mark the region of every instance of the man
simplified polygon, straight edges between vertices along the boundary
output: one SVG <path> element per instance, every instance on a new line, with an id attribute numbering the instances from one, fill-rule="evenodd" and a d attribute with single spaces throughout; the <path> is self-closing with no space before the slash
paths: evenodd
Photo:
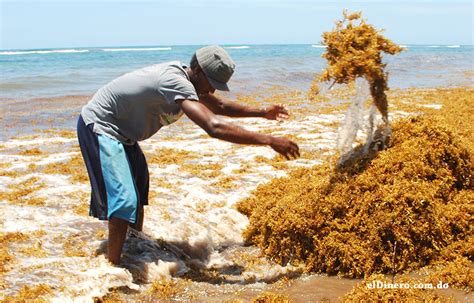
<path id="1" fill-rule="evenodd" d="M 267 145 L 287 158 L 299 156 L 299 147 L 293 142 L 284 138 L 252 132 L 233 124 L 218 119 L 215 115 L 224 115 L 232 117 L 262 117 L 268 119 L 285 119 L 289 116 L 286 108 L 278 104 L 264 109 L 260 109 L 239 105 L 212 95 L 217 90 L 229 91 L 227 84 L 234 71 L 235 64 L 223 48 L 214 45 L 201 48 L 194 54 L 189 68 L 177 61 L 149 66 L 124 75 L 103 86 L 82 109 L 77 128 L 80 147 L 88 172 L 92 189 L 90 209 L 90 215 L 108 221 L 108 259 L 114 264 L 120 264 L 120 257 L 128 226 L 141 232 L 143 224 L 143 206 L 148 204 L 149 175 L 145 158 L 137 142 L 151 137 L 163 126 L 173 123 L 185 114 L 212 137 L 239 144 Z"/>

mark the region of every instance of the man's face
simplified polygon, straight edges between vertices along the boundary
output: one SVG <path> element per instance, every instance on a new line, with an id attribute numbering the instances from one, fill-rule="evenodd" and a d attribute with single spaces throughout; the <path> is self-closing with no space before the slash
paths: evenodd
<path id="1" fill-rule="evenodd" d="M 215 90 L 209 82 L 206 76 L 202 70 L 201 68 L 198 68 L 196 72 L 196 79 L 195 83 L 193 83 L 198 94 L 199 95 L 204 95 L 209 93 L 213 93 L 216 91 Z"/>

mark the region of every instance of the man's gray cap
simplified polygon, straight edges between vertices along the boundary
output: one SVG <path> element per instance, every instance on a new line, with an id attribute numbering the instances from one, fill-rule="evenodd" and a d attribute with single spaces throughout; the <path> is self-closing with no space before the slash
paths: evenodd
<path id="1" fill-rule="evenodd" d="M 212 45 L 201 48 L 196 51 L 196 57 L 199 64 L 202 69 L 207 77 L 211 85 L 217 90 L 225 91 L 229 91 L 229 86 L 228 88 L 227 83 L 231 77 L 234 72 L 235 66 L 234 62 L 226 51 L 221 47 L 217 45 Z"/>

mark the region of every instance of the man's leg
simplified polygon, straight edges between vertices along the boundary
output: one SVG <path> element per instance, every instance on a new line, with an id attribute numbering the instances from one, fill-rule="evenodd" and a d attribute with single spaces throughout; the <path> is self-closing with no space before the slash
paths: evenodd
<path id="1" fill-rule="evenodd" d="M 116 265 L 120 264 L 120 258 L 125 239 L 128 226 L 128 221 L 118 218 L 113 217 L 109 219 L 108 224 L 109 233 L 108 236 L 108 258 L 110 262 Z"/>
<path id="2" fill-rule="evenodd" d="M 122 250 L 125 240 L 127 232 L 128 226 L 136 230 L 141 232 L 143 228 L 144 212 L 144 208 L 141 204 L 137 209 L 138 213 L 136 223 L 132 224 L 125 220 L 118 218 L 111 218 L 108 222 L 109 233 L 108 238 L 108 258 L 110 262 L 116 265 L 120 264 L 120 258 Z"/>

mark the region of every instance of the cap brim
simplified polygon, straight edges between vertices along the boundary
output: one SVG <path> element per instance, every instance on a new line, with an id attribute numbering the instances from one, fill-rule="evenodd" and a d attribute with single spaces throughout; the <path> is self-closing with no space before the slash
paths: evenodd
<path id="1" fill-rule="evenodd" d="M 209 82 L 214 89 L 222 91 L 230 91 L 229 87 L 228 86 L 226 83 L 219 82 L 211 78 L 206 76 Z"/>

